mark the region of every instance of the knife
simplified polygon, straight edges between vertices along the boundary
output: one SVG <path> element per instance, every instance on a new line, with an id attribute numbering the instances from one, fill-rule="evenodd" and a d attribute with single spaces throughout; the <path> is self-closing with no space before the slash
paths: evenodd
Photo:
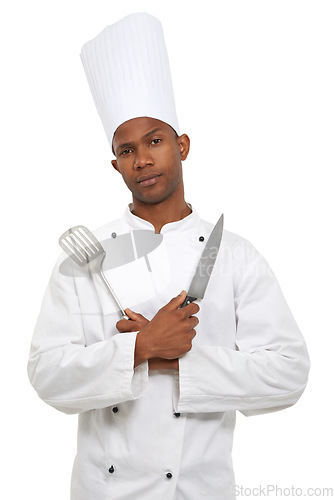
<path id="1" fill-rule="evenodd" d="M 224 219 L 224 213 L 218 220 L 211 233 L 199 260 L 186 297 L 180 308 L 184 307 L 190 303 L 200 298 L 203 298 L 214 266 L 222 238 Z"/>

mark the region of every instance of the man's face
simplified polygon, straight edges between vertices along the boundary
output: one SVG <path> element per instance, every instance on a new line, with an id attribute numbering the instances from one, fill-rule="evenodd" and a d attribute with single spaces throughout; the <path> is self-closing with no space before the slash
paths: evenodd
<path id="1" fill-rule="evenodd" d="M 183 190 L 182 169 L 182 160 L 186 159 L 189 151 L 189 138 L 184 134 L 178 138 L 173 129 L 166 123 L 156 119 L 144 117 L 129 120 L 116 129 L 113 141 L 113 149 L 117 160 L 112 160 L 113 167 L 121 174 L 126 185 L 132 193 L 134 199 L 146 204 L 156 204 L 174 195 L 181 189 Z"/>

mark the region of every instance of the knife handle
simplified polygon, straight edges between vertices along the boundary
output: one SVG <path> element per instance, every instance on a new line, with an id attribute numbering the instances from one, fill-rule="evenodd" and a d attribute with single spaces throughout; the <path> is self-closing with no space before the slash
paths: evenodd
<path id="1" fill-rule="evenodd" d="M 197 299 L 196 297 L 192 297 L 187 295 L 184 301 L 181 305 L 180 308 L 182 308 L 186 306 Z"/>

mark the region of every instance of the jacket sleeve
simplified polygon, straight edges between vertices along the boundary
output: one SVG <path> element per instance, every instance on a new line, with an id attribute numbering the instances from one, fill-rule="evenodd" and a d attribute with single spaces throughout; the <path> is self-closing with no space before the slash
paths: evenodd
<path id="1" fill-rule="evenodd" d="M 59 271 L 59 260 L 54 269 L 45 294 L 33 336 L 28 364 L 28 375 L 31 383 L 40 397 L 48 404 L 65 413 L 77 413 L 105 407 L 140 397 L 146 389 L 148 376 L 147 362 L 134 369 L 134 351 L 137 332 L 117 334 L 107 340 L 99 341 L 87 346 L 78 296 L 77 296 L 74 278 L 63 276 Z"/>
<path id="2" fill-rule="evenodd" d="M 219 346 L 194 345 L 191 351 L 179 360 L 179 396 L 176 404 L 178 412 L 214 412 L 239 410 L 246 416 L 275 411 L 291 406 L 299 399 L 306 386 L 310 364 L 307 349 L 303 338 L 284 298 L 279 285 L 271 269 L 263 257 L 258 254 L 251 262 L 245 260 L 238 268 L 243 270 L 241 278 L 235 278 L 234 305 L 235 309 L 236 331 L 235 349 Z"/>

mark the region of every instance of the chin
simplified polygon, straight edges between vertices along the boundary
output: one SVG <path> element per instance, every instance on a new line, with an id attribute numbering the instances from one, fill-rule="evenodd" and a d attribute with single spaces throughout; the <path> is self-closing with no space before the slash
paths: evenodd
<path id="1" fill-rule="evenodd" d="M 169 186 L 169 189 L 163 189 L 163 186 L 158 186 L 156 185 L 151 188 L 145 188 L 144 192 L 141 190 L 140 192 L 133 190 L 132 193 L 133 198 L 144 204 L 148 205 L 152 205 L 160 203 L 173 196 L 176 190 L 175 186 Z"/>
<path id="2" fill-rule="evenodd" d="M 133 193 L 133 198 L 141 203 L 148 205 L 154 205 L 162 202 L 166 200 L 169 196 L 170 195 L 166 195 L 156 194 L 157 195 L 152 194 L 147 196 L 146 197 L 142 196 L 142 192 L 139 196 Z"/>
<path id="3" fill-rule="evenodd" d="M 137 198 L 140 202 L 145 204 L 148 205 L 154 205 L 163 202 L 166 198 L 155 197 L 151 197 L 149 198 L 140 198 L 142 199 Z"/>

